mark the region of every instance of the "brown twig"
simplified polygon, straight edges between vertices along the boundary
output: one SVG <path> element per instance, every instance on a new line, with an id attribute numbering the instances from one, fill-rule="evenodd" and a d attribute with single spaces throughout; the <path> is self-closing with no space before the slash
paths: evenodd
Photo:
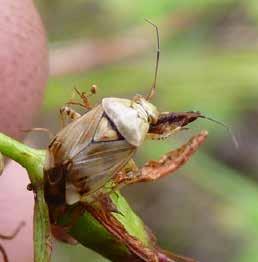
<path id="1" fill-rule="evenodd" d="M 163 156 L 160 160 L 156 161 L 150 161 L 142 168 L 138 172 L 138 176 L 131 176 L 121 172 L 117 175 L 116 179 L 115 184 L 125 184 L 125 185 L 137 183 L 142 182 L 157 180 L 158 179 L 174 172 L 184 164 L 196 151 L 205 140 L 208 134 L 208 131 L 203 131 L 193 137 L 185 144 L 179 148 L 170 152 Z"/>
<path id="2" fill-rule="evenodd" d="M 97 205 L 89 205 L 85 204 L 84 208 L 101 224 L 114 236 L 129 249 L 132 253 L 131 261 L 158 262 L 194 262 L 195 260 L 174 254 L 163 250 L 158 246 L 155 238 L 152 233 L 148 230 L 149 239 L 151 240 L 147 246 L 142 242 L 138 240 L 135 236 L 130 235 L 126 229 L 117 218 L 114 214 L 118 214 L 116 213 L 110 212 L 109 208 L 104 198 L 99 198 L 99 201 Z M 114 184 L 119 187 L 130 184 L 155 180 L 165 176 L 174 172 L 184 164 L 196 151 L 205 140 L 208 134 L 207 131 L 203 131 L 193 137 L 185 144 L 179 148 L 170 152 L 157 161 L 150 161 L 142 168 L 138 171 L 137 175 L 131 175 L 121 171 L 114 179 Z"/>

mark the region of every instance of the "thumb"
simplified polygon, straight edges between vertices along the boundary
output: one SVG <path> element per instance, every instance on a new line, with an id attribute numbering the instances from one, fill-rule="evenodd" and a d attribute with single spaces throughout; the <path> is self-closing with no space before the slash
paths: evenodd
<path id="1" fill-rule="evenodd" d="M 33 4 L 33 0 L 1 0 L 0 17 L 0 110 L 0 131 L 18 139 L 22 138 L 22 129 L 30 128 L 33 116 L 38 111 L 42 98 L 48 72 L 48 57 L 44 30 L 39 16 Z M 4 234 L 8 234 L 12 232 L 23 219 L 27 223 L 14 240 L 6 241 L 0 239 L 0 243 L 5 249 L 10 261 L 28 262 L 33 260 L 33 242 L 32 238 L 33 210 L 33 196 L 31 192 L 26 191 L 26 186 L 29 182 L 25 170 L 16 164 L 11 162 L 0 179 L 0 233 Z M 0 253 L 0 261 L 3 260 Z"/>
<path id="2" fill-rule="evenodd" d="M 22 134 L 21 130 L 29 128 L 31 124 L 32 118 L 38 110 L 42 99 L 44 88 L 46 84 L 48 69 L 48 57 L 46 45 L 46 40 L 44 30 L 40 19 L 31 0 L 1 0 L 0 17 L 0 79 L 1 83 L 0 88 L 0 131 L 6 133 L 11 136 L 17 138 L 21 138 Z"/>

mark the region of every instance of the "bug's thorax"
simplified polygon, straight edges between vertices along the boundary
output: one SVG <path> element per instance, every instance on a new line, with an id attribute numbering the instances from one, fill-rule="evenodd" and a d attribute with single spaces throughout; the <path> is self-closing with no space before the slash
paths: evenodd
<path id="1" fill-rule="evenodd" d="M 45 192 L 48 200 L 54 204 L 52 199 L 59 195 L 64 195 L 56 205 L 63 201 L 70 205 L 82 200 L 95 192 L 100 188 L 120 170 L 122 169 L 135 153 L 137 147 L 140 146 L 149 130 L 151 124 L 156 123 L 159 114 L 155 106 L 150 103 L 143 97 L 137 96 L 131 100 L 118 98 L 104 98 L 101 104 L 96 106 L 80 117 L 74 120 L 60 131 L 57 134 L 50 144 L 47 153 L 46 161 L 44 167 L 46 186 Z"/>
<path id="2" fill-rule="evenodd" d="M 100 121 L 93 140 L 96 142 L 105 141 L 113 141 L 121 139 L 121 138 L 115 127 L 113 127 L 110 121 L 107 117 L 103 116 Z"/>
<path id="3" fill-rule="evenodd" d="M 156 122 L 158 118 L 159 114 L 157 108 L 141 96 L 136 96 L 133 100 L 118 98 L 104 98 L 102 101 L 102 105 L 107 116 L 112 121 L 119 132 L 127 141 L 129 143 L 137 147 L 141 145 L 144 140 L 147 133 L 149 129 L 149 125 Z"/>

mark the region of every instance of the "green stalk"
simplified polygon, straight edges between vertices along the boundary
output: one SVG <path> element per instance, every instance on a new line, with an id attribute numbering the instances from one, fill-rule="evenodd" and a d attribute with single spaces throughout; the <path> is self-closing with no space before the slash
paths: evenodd
<path id="1" fill-rule="evenodd" d="M 34 262 L 46 262 L 50 260 L 50 225 L 49 220 L 48 209 L 44 199 L 42 184 L 43 178 L 43 166 L 45 155 L 44 151 L 34 149 L 23 144 L 1 133 L 0 134 L 0 152 L 4 155 L 14 160 L 25 168 L 27 169 L 29 178 L 31 182 L 33 188 L 35 188 L 35 194 L 34 217 L 34 230 L 33 234 L 34 240 Z"/>
<path id="2" fill-rule="evenodd" d="M 51 243 L 50 234 L 50 224 L 49 220 L 48 209 L 44 199 L 43 184 L 43 166 L 45 155 L 44 151 L 31 148 L 5 135 L 0 133 L 0 152 L 4 155 L 14 160 L 27 169 L 29 178 L 34 189 L 35 195 L 34 220 L 34 262 L 46 262 L 50 260 L 50 247 Z M 70 229 L 71 235 L 83 245 L 94 250 L 112 261 L 144 261 L 130 251 L 122 241 L 118 241 L 111 233 L 88 212 L 85 212 L 76 222 Z M 114 193 L 111 198 L 118 211 L 114 216 L 124 228 L 128 234 L 137 240 L 144 247 L 153 249 L 153 240 L 148 231 L 139 217 L 134 212 L 120 193 Z M 66 214 L 62 221 L 72 221 L 73 213 L 73 206 Z"/>

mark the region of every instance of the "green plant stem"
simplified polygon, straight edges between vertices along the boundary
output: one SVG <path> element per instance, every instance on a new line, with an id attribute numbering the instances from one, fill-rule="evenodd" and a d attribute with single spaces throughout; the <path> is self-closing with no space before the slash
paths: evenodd
<path id="1" fill-rule="evenodd" d="M 45 155 L 44 151 L 34 149 L 23 144 L 1 133 L 0 134 L 0 152 L 6 156 L 14 160 L 27 169 L 29 178 L 31 182 L 32 187 L 36 189 L 35 194 L 34 217 L 34 230 L 33 234 L 34 242 L 34 262 L 45 262 L 49 261 L 50 251 L 50 225 L 49 220 L 48 209 L 44 199 L 42 184 L 43 178 L 43 166 Z"/>
<path id="2" fill-rule="evenodd" d="M 38 262 L 49 261 L 50 233 L 50 227 L 48 215 L 48 210 L 44 198 L 42 185 L 43 177 L 43 166 L 45 155 L 44 151 L 31 148 L 5 135 L 0 133 L 0 152 L 6 156 L 14 160 L 27 169 L 29 177 L 33 187 L 36 188 L 35 194 L 34 235 L 34 253 L 35 261 Z M 70 230 L 71 235 L 85 246 L 94 250 L 113 261 L 142 261 L 131 253 L 128 248 L 109 233 L 92 215 L 87 212 L 85 212 Z M 111 197 L 118 210 L 122 214 L 115 214 L 117 220 L 121 223 L 128 233 L 140 241 L 143 245 L 147 246 L 151 245 L 152 241 L 143 223 L 130 207 L 125 199 L 118 193 L 114 193 Z M 72 213 L 68 212 L 65 220 L 72 220 Z"/>
<path id="3" fill-rule="evenodd" d="M 48 212 L 48 208 L 45 202 L 44 197 L 44 193 L 42 188 L 39 188 L 35 197 L 34 214 L 34 230 L 33 234 L 34 238 L 34 261 L 37 262 L 41 262 L 50 261 L 51 253 L 51 234 L 49 217 Z"/>
<path id="4" fill-rule="evenodd" d="M 43 166 L 45 155 L 44 151 L 34 149 L 19 142 L 1 133 L 0 134 L 0 152 L 4 155 L 11 159 L 12 159 L 27 169 L 30 180 L 32 184 L 37 184 L 42 182 L 43 176 Z"/>

